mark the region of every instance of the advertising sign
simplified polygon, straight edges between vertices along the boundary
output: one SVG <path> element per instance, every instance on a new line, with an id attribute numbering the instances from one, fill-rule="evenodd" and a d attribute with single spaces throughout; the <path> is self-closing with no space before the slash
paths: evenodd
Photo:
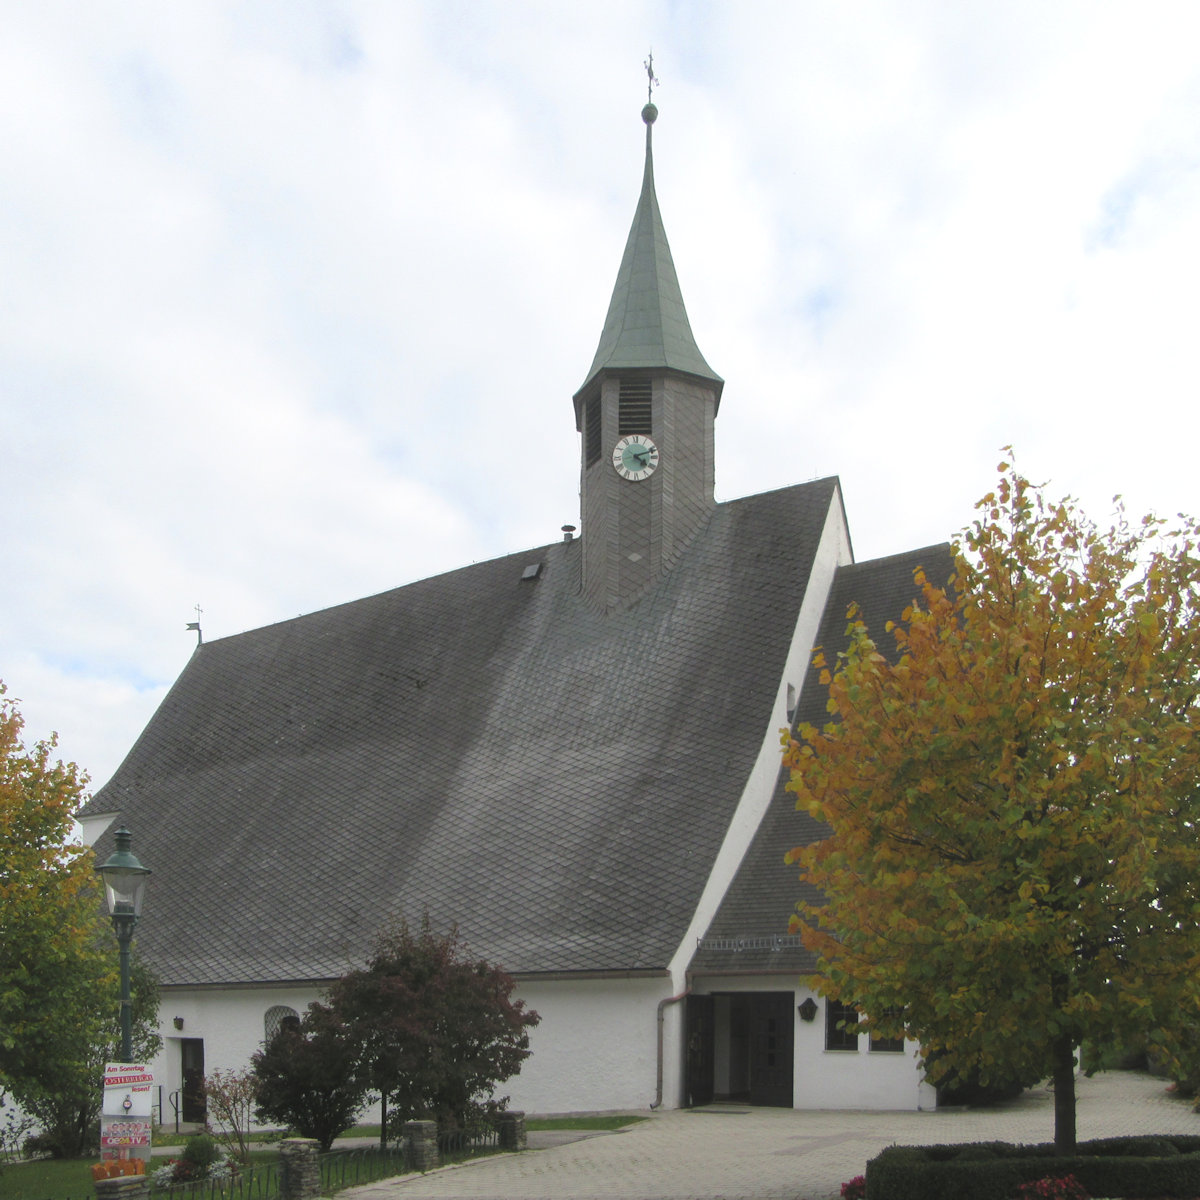
<path id="1" fill-rule="evenodd" d="M 105 1068 L 101 1122 L 101 1160 L 140 1158 L 149 1160 L 151 1146 L 152 1104 L 154 1076 L 146 1065 L 109 1063 Z"/>

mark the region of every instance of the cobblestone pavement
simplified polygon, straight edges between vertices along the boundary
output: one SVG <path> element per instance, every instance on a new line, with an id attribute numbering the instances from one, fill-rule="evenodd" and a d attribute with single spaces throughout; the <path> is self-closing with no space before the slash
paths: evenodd
<path id="1" fill-rule="evenodd" d="M 1048 1088 L 1039 1088 L 995 1109 L 953 1109 L 927 1113 L 817 1112 L 724 1105 L 656 1114 L 626 1130 L 543 1149 L 485 1159 L 424 1174 L 380 1182 L 342 1193 L 349 1200 L 448 1200 L 531 1200 L 554 1197 L 588 1200 L 826 1200 L 838 1196 L 841 1183 L 863 1172 L 867 1161 L 888 1144 L 958 1142 L 999 1139 L 1020 1142 L 1048 1142 L 1053 1136 L 1053 1097 Z M 1077 1079 L 1077 1126 L 1080 1139 L 1151 1132 L 1200 1134 L 1200 1118 L 1187 1103 L 1168 1094 L 1163 1079 L 1122 1072 Z"/>

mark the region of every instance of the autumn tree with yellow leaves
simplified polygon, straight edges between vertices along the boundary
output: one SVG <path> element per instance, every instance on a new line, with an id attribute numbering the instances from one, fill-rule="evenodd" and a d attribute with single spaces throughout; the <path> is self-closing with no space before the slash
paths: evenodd
<path id="1" fill-rule="evenodd" d="M 785 751 L 798 808 L 829 824 L 830 837 L 789 855 L 825 903 L 798 903 L 792 926 L 819 957 L 819 989 L 859 1008 L 863 1029 L 919 1040 L 931 1080 L 976 1072 L 982 1081 L 1052 1077 L 1055 1095 L 1055 1142 L 1061 1153 L 1075 1146 L 1074 1049 L 1082 1043 L 1142 1031 L 1164 1040 L 1200 1019 L 1200 738 L 1200 526 L 1192 519 L 1127 521 L 1120 506 L 1110 528 L 1098 528 L 1069 500 L 1052 504 L 1008 463 L 1000 463 L 998 487 L 977 505 L 978 519 L 959 539 L 954 576 L 945 590 L 917 572 L 914 603 L 876 640 L 851 609 L 847 651 L 821 666 L 831 720 L 823 729 L 803 725 Z"/>
<path id="2" fill-rule="evenodd" d="M 86 777 L 74 766 L 54 759 L 55 739 L 23 745 L 21 714 L 0 683 L 0 1092 L 14 1098 L 42 1127 L 41 1146 L 59 1157 L 73 1157 L 91 1150 L 99 1113 L 104 1062 L 115 1057 L 120 1043 L 116 941 L 105 917 L 91 853 L 73 839 L 73 814 L 83 805 Z M 137 959 L 134 964 L 134 1054 L 152 1056 L 161 1042 L 156 1031 L 157 983 Z"/>

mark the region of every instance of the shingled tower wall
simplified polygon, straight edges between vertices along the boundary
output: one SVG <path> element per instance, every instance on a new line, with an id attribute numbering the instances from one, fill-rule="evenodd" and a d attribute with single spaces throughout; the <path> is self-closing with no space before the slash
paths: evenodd
<path id="1" fill-rule="evenodd" d="M 642 110 L 647 129 L 645 170 L 641 192 L 599 344 L 587 381 L 575 396 L 577 426 L 582 434 L 581 509 L 583 548 L 583 595 L 605 612 L 632 603 L 664 576 L 708 519 L 714 505 L 714 422 L 724 382 L 707 365 L 692 335 L 654 190 L 651 132 L 658 110 L 650 103 Z M 656 469 L 645 478 L 625 479 L 614 469 L 612 453 L 620 438 L 631 431 L 651 437 L 660 454 Z M 629 421 L 627 398 L 650 389 L 649 425 Z"/>

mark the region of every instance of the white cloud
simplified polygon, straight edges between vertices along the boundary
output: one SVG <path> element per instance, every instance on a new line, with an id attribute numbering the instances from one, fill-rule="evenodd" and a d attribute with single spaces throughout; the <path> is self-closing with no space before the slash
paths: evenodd
<path id="1" fill-rule="evenodd" d="M 446 3 L 1 2 L 7 31 L 0 50 L 0 377 L 8 587 L 0 600 L 0 675 L 22 699 L 33 736 L 59 728 L 64 752 L 105 780 L 189 655 L 194 603 L 213 638 L 548 540 L 577 515 L 577 446 L 570 398 L 591 361 L 641 178 L 643 56 L 652 45 L 661 85 L 654 147 L 659 195 L 696 338 L 727 385 L 718 424 L 718 491 L 722 499 L 839 472 L 860 558 L 940 540 L 967 522 L 1006 441 L 1027 470 L 1103 514 L 1116 490 L 1135 508 L 1196 509 L 1196 278 L 1200 260 L 1200 71 L 1194 61 L 1200 13 L 1190 4 L 906 3 Z M 519 465 L 505 451 L 534 444 L 539 456 Z"/>

